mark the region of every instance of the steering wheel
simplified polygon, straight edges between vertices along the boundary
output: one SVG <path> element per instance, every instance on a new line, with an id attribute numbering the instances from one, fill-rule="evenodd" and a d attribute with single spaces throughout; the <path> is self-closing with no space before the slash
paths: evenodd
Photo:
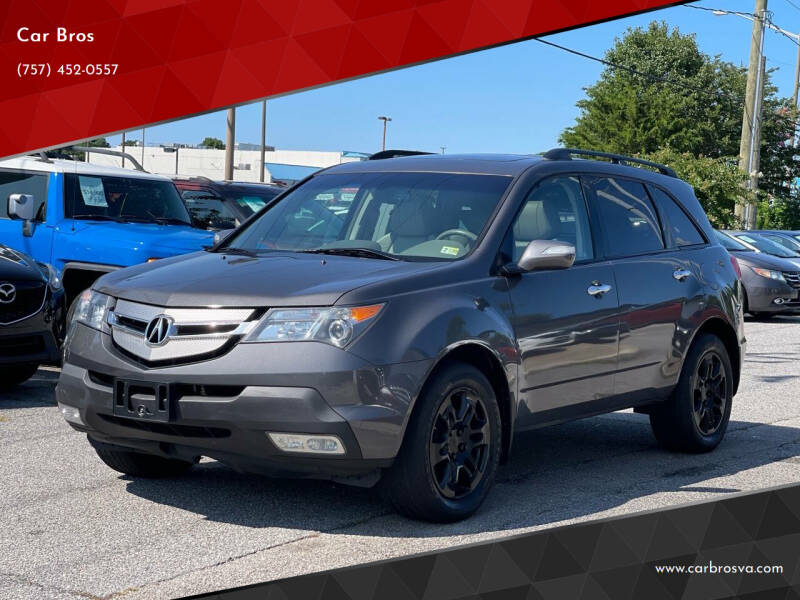
<path id="1" fill-rule="evenodd" d="M 444 231 L 437 236 L 434 240 L 441 240 L 450 238 L 454 236 L 459 236 L 465 239 L 466 243 L 463 245 L 468 246 L 473 242 L 477 240 L 477 235 L 469 231 L 463 229 L 453 228 Z"/>

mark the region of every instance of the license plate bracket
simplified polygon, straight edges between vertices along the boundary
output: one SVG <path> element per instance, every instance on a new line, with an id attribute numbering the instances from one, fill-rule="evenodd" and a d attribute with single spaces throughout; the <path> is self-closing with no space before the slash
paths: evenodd
<path id="1" fill-rule="evenodd" d="M 115 379 L 113 390 L 113 414 L 117 416 L 144 420 L 166 422 L 172 420 L 174 413 L 174 399 L 173 387 L 169 384 L 119 379 Z"/>

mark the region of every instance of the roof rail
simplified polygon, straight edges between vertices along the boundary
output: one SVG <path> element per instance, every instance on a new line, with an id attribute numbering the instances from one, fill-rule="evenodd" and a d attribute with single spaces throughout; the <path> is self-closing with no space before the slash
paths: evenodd
<path id="1" fill-rule="evenodd" d="M 407 156 L 424 155 L 432 154 L 431 152 L 408 150 L 383 150 L 385 151 L 378 152 L 369 156 L 367 160 L 376 160 Z"/>
<path id="2" fill-rule="evenodd" d="M 548 160 L 571 160 L 572 155 L 594 157 L 609 158 L 611 163 L 616 164 L 627 165 L 631 163 L 635 165 L 642 165 L 654 168 L 660 173 L 664 175 L 677 178 L 675 171 L 669 167 L 655 162 L 619 154 L 571 148 L 555 148 L 548 151 L 541 156 Z"/>
<path id="3" fill-rule="evenodd" d="M 73 149 L 80 151 L 122 157 L 130 161 L 136 170 L 146 172 L 140 163 L 131 155 L 125 152 L 101 147 L 79 146 L 74 146 Z"/>

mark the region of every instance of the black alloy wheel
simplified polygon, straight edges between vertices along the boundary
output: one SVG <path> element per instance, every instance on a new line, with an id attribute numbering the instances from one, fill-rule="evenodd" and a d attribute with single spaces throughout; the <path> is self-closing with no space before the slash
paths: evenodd
<path id="1" fill-rule="evenodd" d="M 458 499 L 472 492 L 479 484 L 484 475 L 489 457 L 489 446 L 492 442 L 491 430 L 484 402 L 476 392 L 467 388 L 459 388 L 451 392 L 442 402 L 437 413 L 430 441 L 430 464 L 438 490 L 445 498 Z"/>
<path id="2" fill-rule="evenodd" d="M 713 350 L 709 350 L 700 360 L 694 377 L 693 394 L 693 409 L 694 421 L 700 433 L 707 436 L 715 433 L 723 422 L 727 401 L 728 381 L 721 357 Z"/>

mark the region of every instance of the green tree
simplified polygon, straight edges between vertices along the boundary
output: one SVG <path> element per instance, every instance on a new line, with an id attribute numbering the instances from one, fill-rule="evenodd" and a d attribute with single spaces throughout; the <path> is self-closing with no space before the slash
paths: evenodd
<path id="1" fill-rule="evenodd" d="M 726 178 L 710 187 L 717 190 L 728 189 L 728 171 L 712 168 L 707 159 L 721 159 L 725 165 L 737 163 L 746 81 L 746 69 L 707 55 L 699 50 L 694 35 L 681 34 L 677 28 L 670 30 L 666 23 L 653 22 L 646 28 L 629 29 L 605 54 L 605 59 L 617 67 L 607 66 L 596 83 L 585 89 L 586 97 L 578 101 L 579 114 L 574 125 L 566 129 L 559 138 L 564 145 L 628 154 L 652 154 L 668 148 L 668 159 L 675 160 L 680 156 L 680 164 L 689 168 L 690 158 L 682 156 L 685 152 L 698 160 L 697 171 Z M 759 221 L 766 220 L 787 227 L 800 224 L 786 220 L 800 211 L 795 209 L 798 193 L 787 184 L 800 174 L 800 166 L 787 142 L 793 131 L 796 115 L 789 100 L 777 97 L 777 90 L 767 72 L 762 118 L 760 200 L 765 212 L 760 212 Z M 720 223 L 727 222 L 720 213 L 715 215 Z"/>
<path id="2" fill-rule="evenodd" d="M 221 140 L 217 138 L 213 137 L 207 137 L 201 142 L 201 146 L 209 148 L 218 149 L 225 149 L 225 143 Z"/>

